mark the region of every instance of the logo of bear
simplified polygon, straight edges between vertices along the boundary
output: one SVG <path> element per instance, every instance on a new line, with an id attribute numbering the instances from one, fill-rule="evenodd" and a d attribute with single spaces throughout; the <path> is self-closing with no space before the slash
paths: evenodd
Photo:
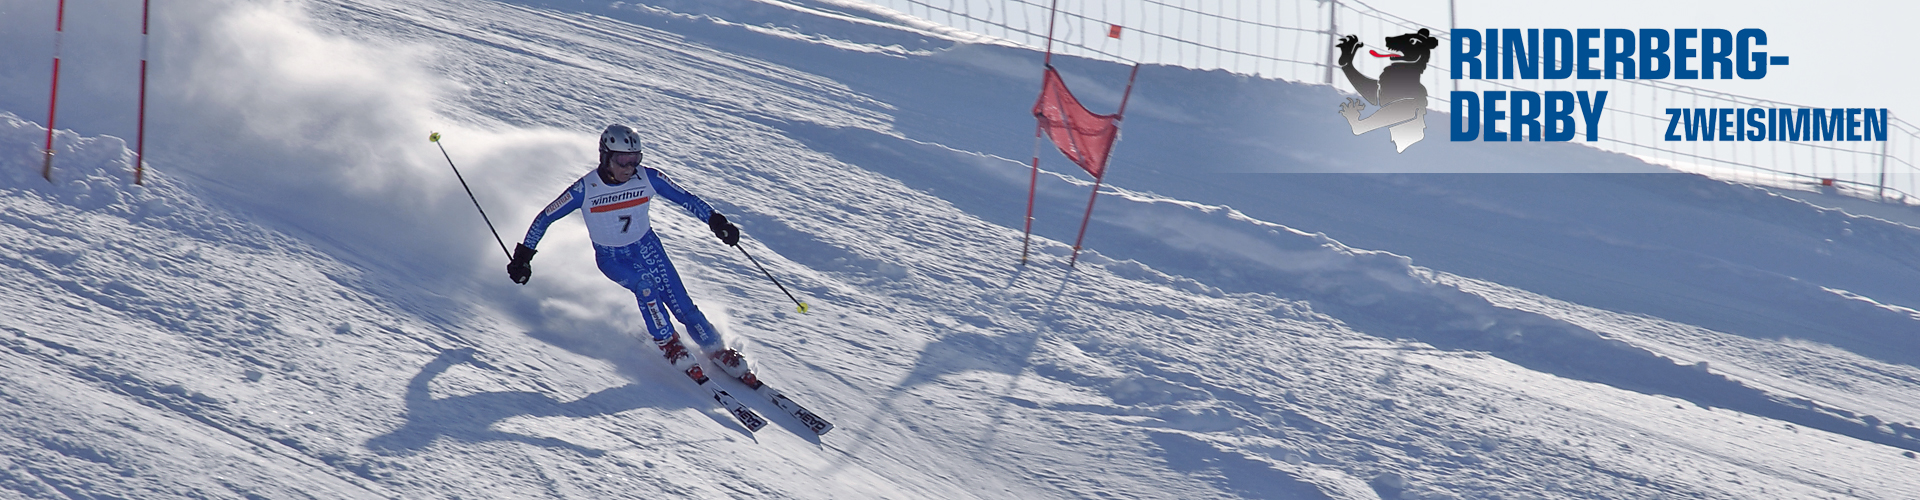
<path id="1" fill-rule="evenodd" d="M 1388 128 L 1399 153 L 1423 139 L 1428 102 L 1427 90 L 1420 80 L 1431 58 L 1431 51 L 1438 46 L 1439 41 L 1424 28 L 1416 32 L 1387 38 L 1386 49 L 1397 53 L 1382 54 L 1376 51 L 1367 51 L 1374 57 L 1390 58 L 1393 62 L 1383 69 L 1377 81 L 1361 73 L 1352 64 L 1356 50 L 1364 46 L 1354 34 L 1343 37 L 1337 46 L 1340 50 L 1338 62 L 1348 81 L 1365 100 L 1350 98 L 1339 107 L 1339 113 L 1347 119 L 1354 134 L 1358 135 L 1381 128 Z M 1371 115 L 1362 119 L 1361 113 L 1369 103 L 1381 107 Z"/>

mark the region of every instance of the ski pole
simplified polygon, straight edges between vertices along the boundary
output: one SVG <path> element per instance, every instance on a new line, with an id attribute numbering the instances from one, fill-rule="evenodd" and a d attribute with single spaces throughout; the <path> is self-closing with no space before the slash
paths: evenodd
<path id="1" fill-rule="evenodd" d="M 805 303 L 798 300 L 775 278 L 754 258 L 741 246 L 735 245 L 735 248 L 739 249 L 743 255 L 747 257 L 757 268 L 788 296 L 788 298 L 798 305 L 798 312 L 805 314 L 809 311 L 809 306 Z"/>
<path id="2" fill-rule="evenodd" d="M 474 195 L 445 149 L 439 142 L 440 134 L 432 131 L 429 138 L 441 151 L 460 182 L 489 228 L 503 252 L 510 261 L 513 255 L 506 248 L 502 239 Z"/>

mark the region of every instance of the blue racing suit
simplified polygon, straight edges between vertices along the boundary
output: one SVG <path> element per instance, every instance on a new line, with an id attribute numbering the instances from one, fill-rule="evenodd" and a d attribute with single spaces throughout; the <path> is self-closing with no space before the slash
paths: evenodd
<path id="1" fill-rule="evenodd" d="M 534 249 L 552 223 L 581 208 L 593 243 L 597 265 L 604 275 L 635 294 L 649 333 L 657 342 L 667 339 L 675 333 L 667 318 L 667 311 L 685 327 L 691 338 L 702 347 L 711 350 L 721 345 L 718 333 L 688 296 L 682 281 L 650 225 L 647 208 L 656 195 L 682 207 L 698 220 L 706 221 L 714 211 L 707 203 L 680 187 L 664 174 L 650 167 L 644 167 L 634 178 L 619 184 L 607 183 L 596 170 L 588 173 L 569 187 L 536 217 L 526 234 L 523 246 Z"/>

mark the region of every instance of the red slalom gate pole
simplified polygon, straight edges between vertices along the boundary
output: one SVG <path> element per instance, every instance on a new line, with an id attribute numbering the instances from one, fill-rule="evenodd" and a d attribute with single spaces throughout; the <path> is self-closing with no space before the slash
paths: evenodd
<path id="1" fill-rule="evenodd" d="M 1073 248 L 1073 252 L 1069 265 L 1073 268 L 1077 263 L 1077 256 L 1082 247 L 1084 236 L 1099 189 L 1104 179 L 1104 166 L 1100 175 L 1095 176 L 1096 180 L 1083 221 Z M 1125 110 L 1140 66 L 1137 62 L 1131 71 L 1126 89 L 1123 93 L 1123 98 L 1116 115 L 1116 120 L 1123 120 Z M 1111 152 L 1112 143 L 1108 143 L 1109 153 Z"/>
<path id="2" fill-rule="evenodd" d="M 136 140 L 135 171 L 134 178 L 136 185 L 143 185 L 144 163 L 144 131 L 147 75 L 149 52 L 148 33 L 150 0 L 143 0 L 141 51 L 140 74 Z"/>
<path id="3" fill-rule="evenodd" d="M 51 166 L 54 154 L 53 143 L 57 102 L 57 94 L 60 72 L 60 57 L 63 41 L 64 9 L 65 0 L 60 0 L 57 9 L 55 47 L 53 60 L 52 81 L 50 93 L 49 116 L 46 125 L 47 131 L 45 143 L 43 166 L 43 177 L 51 183 Z"/>
<path id="4" fill-rule="evenodd" d="M 1029 196 L 1026 214 L 1022 250 L 1020 264 L 1024 265 L 1028 262 L 1035 195 L 1037 185 L 1038 159 L 1042 130 L 1038 124 L 1036 130 L 1034 153 L 1032 159 Z"/>
<path id="5" fill-rule="evenodd" d="M 1098 195 L 1098 191 L 1103 181 L 1103 177 L 1096 177 L 1096 182 L 1089 200 L 1089 204 L 1083 217 L 1083 221 L 1072 250 L 1069 266 L 1074 268 L 1077 263 L 1077 256 L 1081 249 L 1084 238 L 1085 231 L 1090 220 L 1091 212 Z"/>

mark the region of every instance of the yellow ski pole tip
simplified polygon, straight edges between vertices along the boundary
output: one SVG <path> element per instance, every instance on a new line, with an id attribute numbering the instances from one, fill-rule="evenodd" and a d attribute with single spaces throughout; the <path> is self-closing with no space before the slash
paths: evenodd
<path id="1" fill-rule="evenodd" d="M 437 132 L 432 132 L 429 137 L 429 141 L 437 143 L 440 139 L 440 134 Z"/>
<path id="2" fill-rule="evenodd" d="M 806 303 L 802 302 L 803 303 L 799 303 L 798 310 L 799 313 L 807 313 L 810 309 Z"/>

